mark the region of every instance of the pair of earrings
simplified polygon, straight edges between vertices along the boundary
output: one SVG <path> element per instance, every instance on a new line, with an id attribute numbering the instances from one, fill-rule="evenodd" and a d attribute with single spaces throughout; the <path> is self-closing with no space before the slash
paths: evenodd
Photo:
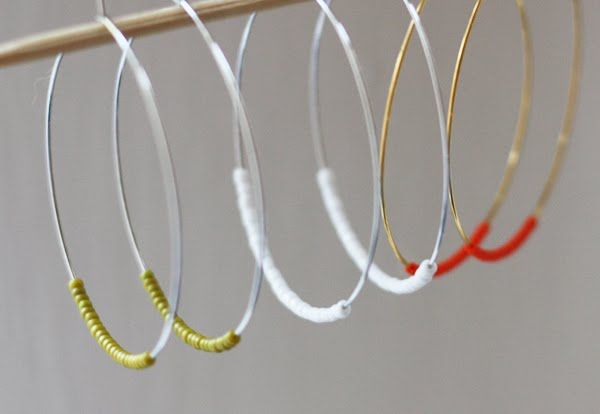
<path id="1" fill-rule="evenodd" d="M 580 84 L 582 61 L 582 29 L 580 0 L 571 0 L 573 28 L 573 49 L 571 61 L 571 71 L 568 88 L 567 101 L 563 122 L 560 130 L 550 171 L 533 211 L 507 241 L 498 247 L 490 249 L 482 248 L 480 244 L 490 231 L 491 225 L 505 199 L 514 177 L 519 161 L 525 137 L 527 133 L 533 85 L 533 49 L 528 19 L 523 0 L 514 0 L 519 13 L 523 46 L 524 68 L 521 99 L 516 130 L 506 164 L 503 176 L 491 206 L 483 221 L 469 238 L 460 218 L 451 173 L 449 177 L 448 188 L 453 221 L 463 241 L 463 245 L 456 253 L 440 263 L 436 276 L 442 276 L 463 262 L 467 257 L 472 256 L 484 262 L 492 262 L 504 259 L 520 248 L 527 240 L 536 227 L 553 190 L 563 163 L 570 137 L 573 129 Z M 458 53 L 450 93 L 447 121 L 448 146 L 450 149 L 457 94 L 460 82 L 464 58 L 474 25 L 484 0 L 476 0 L 473 8 Z M 409 27 L 398 56 L 389 89 L 384 115 L 380 144 L 380 168 L 382 180 L 384 176 L 387 140 L 394 98 L 401 69 L 412 34 L 413 28 Z M 408 273 L 413 273 L 416 265 L 407 260 L 400 252 L 394 239 L 385 206 L 385 198 L 382 190 L 382 214 L 384 218 L 384 226 L 389 243 L 400 262 L 405 265 Z M 420 0 L 417 8 L 419 13 L 426 4 L 426 0 Z"/>
<path id="2" fill-rule="evenodd" d="M 167 139 L 160 117 L 149 77 L 134 53 L 128 40 L 100 8 L 98 20 L 105 26 L 123 53 L 119 67 L 114 98 L 113 135 L 115 168 L 119 190 L 121 211 L 128 230 L 128 237 L 140 269 L 142 282 L 157 310 L 165 320 L 159 337 L 151 351 L 134 354 L 124 349 L 110 334 L 97 313 L 85 289 L 83 281 L 75 276 L 62 230 L 55 192 L 52 156 L 51 115 L 56 81 L 63 55 L 56 57 L 49 84 L 46 111 L 46 152 L 48 185 L 55 224 L 63 258 L 69 274 L 69 289 L 90 332 L 102 349 L 118 363 L 128 368 L 141 369 L 151 366 L 166 345 L 172 330 L 187 344 L 195 348 L 209 352 L 221 352 L 232 348 L 241 340 L 240 336 L 247 327 L 255 309 L 262 280 L 262 260 L 257 260 L 248 305 L 236 329 L 216 338 L 207 337 L 191 328 L 177 314 L 182 278 L 182 248 L 180 207 L 176 179 Z M 121 77 L 126 63 L 129 67 L 136 80 L 151 127 L 165 189 L 170 232 L 170 283 L 168 297 L 164 293 L 153 273 L 144 264 L 130 220 L 121 174 L 121 164 L 118 139 L 118 112 Z M 259 232 L 257 245 L 263 246 L 264 228 L 263 199 L 259 165 L 254 147 L 249 121 L 231 69 L 221 49 L 215 42 L 204 24 L 186 0 L 176 0 L 177 4 L 189 15 L 207 45 L 220 72 L 238 116 L 242 140 L 248 155 L 251 174 L 257 183 L 253 199 L 257 201 L 257 214 L 255 218 Z M 262 257 L 260 246 L 258 256 Z"/>

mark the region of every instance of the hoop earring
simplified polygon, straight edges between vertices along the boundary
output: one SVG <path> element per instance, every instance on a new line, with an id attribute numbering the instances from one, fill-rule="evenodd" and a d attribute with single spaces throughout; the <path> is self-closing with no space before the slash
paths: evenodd
<path id="1" fill-rule="evenodd" d="M 56 81 L 63 55 L 57 55 L 53 68 L 48 89 L 45 124 L 47 176 L 50 199 L 59 243 L 61 247 L 63 259 L 69 274 L 69 289 L 91 334 L 100 346 L 113 360 L 125 367 L 135 369 L 142 369 L 153 365 L 158 355 L 166 345 L 171 331 L 174 317 L 178 304 L 178 299 L 181 286 L 181 225 L 176 181 L 165 132 L 163 128 L 149 77 L 128 44 L 127 40 L 110 19 L 100 15 L 97 20 L 104 25 L 122 50 L 136 80 L 148 116 L 159 157 L 159 161 L 166 192 L 167 208 L 170 225 L 171 285 L 169 297 L 173 307 L 167 312 L 160 336 L 151 352 L 133 354 L 125 350 L 111 335 L 102 322 L 87 293 L 82 280 L 75 277 L 63 234 L 55 191 L 51 146 L 51 115 Z"/>
<path id="2" fill-rule="evenodd" d="M 452 180 L 449 188 L 451 204 L 452 217 L 462 239 L 467 247 L 468 252 L 479 260 L 489 262 L 502 260 L 517 251 L 528 239 L 537 226 L 539 219 L 552 191 L 562 164 L 573 126 L 578 95 L 581 66 L 581 13 L 579 0 L 573 0 L 573 56 L 567 106 L 563 123 L 556 146 L 555 153 L 550 172 L 533 213 L 527 217 L 518 230 L 502 246 L 492 249 L 482 248 L 468 237 L 461 222 L 454 194 Z M 457 60 L 450 97 L 448 125 L 449 141 L 449 147 L 451 144 L 454 107 L 465 49 L 468 42 L 474 20 L 477 14 L 479 4 L 481 0 L 479 0 L 476 5 L 471 18 L 470 25 L 465 34 Z M 495 202 L 483 223 L 478 226 L 487 232 L 497 211 L 497 207 L 504 199 L 506 190 L 512 178 L 512 173 L 505 176 L 496 197 Z M 528 26 L 522 0 L 516 0 L 520 11 L 524 29 Z M 509 166 L 515 157 L 512 150 L 508 160 Z"/>
<path id="3" fill-rule="evenodd" d="M 320 45 L 323 31 L 323 20 L 321 15 L 316 24 L 312 44 L 309 87 L 310 95 L 310 109 L 311 129 L 316 158 L 319 166 L 317 177 L 323 201 L 331 221 L 347 253 L 356 265 L 360 266 L 364 262 L 365 252 L 348 219 L 337 187 L 333 170 L 328 166 L 321 124 L 320 115 L 318 74 Z M 448 208 L 447 192 L 448 170 L 447 149 L 445 127 L 445 112 L 441 96 L 441 91 L 437 77 L 435 65 L 425 30 L 417 12 L 409 2 L 403 3 L 411 15 L 410 34 L 415 24 L 426 57 L 434 91 L 438 111 L 441 136 L 443 168 L 444 172 L 443 181 L 443 196 L 437 241 L 431 258 L 422 262 L 420 266 L 416 265 L 412 273 L 416 276 L 406 279 L 400 279 L 391 276 L 384 272 L 374 263 L 370 269 L 369 277 L 372 282 L 382 289 L 395 294 L 408 294 L 413 293 L 421 289 L 429 283 L 437 269 L 436 259 L 438 250 L 443 238 Z M 381 208 L 383 212 L 384 226 L 386 221 L 383 187 L 383 170 L 384 161 L 380 161 L 381 169 L 374 165 L 381 182 Z M 380 155 L 385 161 L 385 143 L 384 141 Z"/>
<path id="4" fill-rule="evenodd" d="M 123 219 L 128 235 L 131 247 L 138 259 L 138 264 L 141 270 L 144 287 L 150 296 L 155 307 L 163 317 L 167 317 L 169 310 L 169 302 L 165 296 L 161 287 L 153 272 L 144 264 L 130 218 L 126 194 L 123 183 L 119 142 L 119 99 L 125 60 L 124 55 L 118 69 L 115 86 L 113 113 L 113 155 L 115 176 L 120 196 L 120 205 Z M 198 29 L 212 54 L 225 83 L 233 105 L 240 117 L 242 140 L 249 155 L 251 167 L 251 173 L 256 190 L 255 198 L 263 200 L 262 189 L 262 183 L 258 161 L 247 115 L 231 69 L 219 46 L 213 39 L 205 26 L 185 0 L 175 1 L 191 18 Z M 259 259 L 257 260 L 251 292 L 246 310 L 237 328 L 229 331 L 225 334 L 217 338 L 208 337 L 190 327 L 179 315 L 175 316 L 173 329 L 178 337 L 186 344 L 198 350 L 217 353 L 230 350 L 240 342 L 242 333 L 247 326 L 254 312 L 258 299 L 262 278 L 262 267 Z M 264 210 L 262 201 L 258 205 L 254 215 L 248 218 L 254 222 L 257 229 L 256 240 L 257 249 L 256 257 L 260 259 L 262 246 L 264 238 Z"/>
<path id="5" fill-rule="evenodd" d="M 373 214 L 369 250 L 365 255 L 361 268 L 362 273 L 353 291 L 347 300 L 342 300 L 330 307 L 318 307 L 311 305 L 298 296 L 289 286 L 274 261 L 267 246 L 264 261 L 265 276 L 278 300 L 289 310 L 297 316 L 315 323 L 331 323 L 347 317 L 350 312 L 351 306 L 362 290 L 374 258 L 380 225 L 379 206 L 379 180 L 377 169 L 373 167 Z M 350 66 L 358 89 L 368 133 L 371 153 L 371 162 L 376 166 L 378 157 L 375 127 L 367 91 L 362 77 L 357 58 L 352 46 L 348 33 L 329 8 L 328 3 L 322 0 L 315 0 L 325 18 L 332 24 L 341 43 Z M 256 230 L 251 222 L 247 218 L 252 216 L 254 208 L 252 199 L 249 195 L 251 188 L 245 168 L 236 125 L 234 123 L 234 136 L 237 155 L 237 165 L 234 174 L 240 214 L 250 245 L 252 246 Z M 248 39 L 256 16 L 254 12 L 248 20 L 238 49 L 237 78 L 240 83 Z"/>

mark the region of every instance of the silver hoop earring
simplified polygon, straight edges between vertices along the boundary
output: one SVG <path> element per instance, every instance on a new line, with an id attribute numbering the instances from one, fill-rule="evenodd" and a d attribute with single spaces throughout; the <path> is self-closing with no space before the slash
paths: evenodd
<path id="1" fill-rule="evenodd" d="M 169 295 L 171 307 L 166 316 L 161 333 L 152 351 L 138 354 L 133 354 L 123 349 L 111 335 L 100 319 L 86 291 L 82 280 L 75 277 L 63 234 L 55 191 L 52 155 L 51 115 L 56 81 L 62 60 L 62 54 L 56 58 L 49 84 L 46 108 L 46 117 L 45 121 L 47 176 L 50 199 L 58 238 L 62 251 L 63 259 L 69 274 L 69 289 L 90 332 L 102 349 L 118 363 L 128 368 L 139 369 L 146 368 L 154 364 L 156 358 L 166 345 L 170 334 L 178 304 L 178 300 L 181 287 L 181 224 L 176 179 L 165 133 L 154 97 L 152 86 L 149 77 L 133 52 L 124 36 L 109 18 L 102 16 L 97 19 L 105 26 L 121 49 L 135 77 L 148 116 L 159 157 L 159 162 L 165 188 L 170 229 L 170 267 L 171 279 Z"/>
<path id="2" fill-rule="evenodd" d="M 315 0 L 320 9 L 323 16 L 332 24 L 343 47 L 354 77 L 361 101 L 363 113 L 368 134 L 373 168 L 373 211 L 369 250 L 361 268 L 362 272 L 356 286 L 349 297 L 329 307 L 316 307 L 308 303 L 298 296 L 289 286 L 280 271 L 277 267 L 268 248 L 266 249 L 264 266 L 265 270 L 265 275 L 275 295 L 283 305 L 297 316 L 315 323 L 323 323 L 334 322 L 349 316 L 351 305 L 356 299 L 363 288 L 376 250 L 381 219 L 379 212 L 380 207 L 379 180 L 377 166 L 378 159 L 377 148 L 377 140 L 371 107 L 356 55 L 347 32 L 335 16 L 325 1 Z M 251 245 L 255 228 L 244 218 L 249 216 L 253 208 L 251 199 L 248 195 L 251 189 L 246 180 L 238 179 L 235 184 L 239 199 L 247 201 L 240 204 L 240 213 Z M 240 82 L 247 43 L 256 14 L 253 14 L 248 20 L 238 51 L 237 77 Z M 236 146 L 238 165 L 236 169 L 236 176 L 242 177 L 246 174 L 243 162 L 243 156 L 238 136 L 233 136 L 236 141 Z M 234 135 L 238 133 L 234 125 Z"/>
<path id="3" fill-rule="evenodd" d="M 321 13 L 315 27 L 311 51 L 311 57 L 309 75 L 309 85 L 310 97 L 309 101 L 311 129 L 315 154 L 319 168 L 317 178 L 325 208 L 340 240 L 348 255 L 359 268 L 363 268 L 368 256 L 355 232 L 345 211 L 343 202 L 337 187 L 334 172 L 328 165 L 321 125 L 320 115 L 318 74 L 319 70 L 319 55 L 324 23 L 323 15 Z M 431 49 L 425 29 L 415 8 L 409 1 L 403 0 L 406 7 L 416 28 L 427 62 L 436 103 L 442 149 L 443 177 L 441 211 L 436 240 L 431 257 L 423 261 L 416 271 L 414 276 L 407 279 L 400 279 L 390 276 L 373 263 L 369 273 L 370 280 L 383 290 L 399 295 L 415 293 L 430 283 L 437 270 L 436 262 L 445 231 L 449 207 L 448 194 L 448 186 L 450 174 L 449 167 L 447 135 L 445 123 L 446 113 L 442 98 L 441 88 L 438 80 L 436 67 Z M 380 186 L 382 181 L 381 172 L 376 164 L 380 181 Z"/>
<path id="4" fill-rule="evenodd" d="M 264 209 L 261 201 L 254 213 L 248 220 L 252 220 L 258 230 L 255 243 L 257 249 L 255 253 L 257 260 L 255 268 L 252 288 L 246 310 L 237 328 L 229 331 L 220 337 L 209 337 L 193 329 L 178 315 L 175 319 L 174 329 L 177 336 L 185 343 L 197 349 L 209 352 L 221 352 L 229 350 L 236 346 L 241 340 L 240 336 L 247 326 L 254 312 L 258 299 L 262 278 L 262 268 L 260 260 L 264 236 Z M 256 193 L 251 196 L 262 200 L 262 181 L 250 126 L 242 100 L 230 67 L 220 48 L 212 38 L 205 26 L 186 1 L 175 1 L 190 16 L 210 50 L 224 81 L 236 112 L 242 120 L 241 125 L 242 141 L 251 163 L 251 175 Z M 129 215 L 126 193 L 123 185 L 119 141 L 119 100 L 124 61 L 122 60 L 118 70 L 115 86 L 113 118 L 113 155 L 115 176 L 119 192 L 120 203 L 123 221 L 127 229 L 130 245 L 138 260 L 140 268 L 143 273 L 144 285 L 156 308 L 164 317 L 169 305 L 155 276 L 144 264 Z"/>

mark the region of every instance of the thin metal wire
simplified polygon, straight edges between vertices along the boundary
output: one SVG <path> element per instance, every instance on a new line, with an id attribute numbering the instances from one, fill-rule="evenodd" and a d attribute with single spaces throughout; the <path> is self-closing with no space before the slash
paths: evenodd
<path id="1" fill-rule="evenodd" d="M 133 39 L 129 39 L 128 44 L 128 49 L 123 51 L 118 66 L 113 95 L 112 127 L 113 157 L 113 161 L 115 176 L 119 197 L 119 202 L 122 219 L 125 225 L 128 241 L 135 258 L 140 273 L 144 272 L 147 268 L 140 252 L 138 241 L 131 225 L 130 214 L 126 195 L 124 189 L 120 151 L 119 130 L 120 125 L 119 122 L 120 93 L 124 69 L 127 62 L 127 57 L 133 43 Z M 97 12 L 97 16 L 106 16 L 106 8 L 104 0 L 96 0 Z M 176 209 L 180 210 L 179 205 Z M 171 163 L 170 169 L 173 168 Z"/>
<path id="2" fill-rule="evenodd" d="M 506 164 L 505 171 L 491 206 L 486 216 L 486 221 L 491 222 L 496 216 L 501 206 L 505 200 L 509 189 L 514 179 L 515 174 L 521 158 L 521 153 L 529 125 L 529 119 L 532 103 L 534 73 L 533 50 L 533 43 L 527 18 L 525 13 L 523 0 L 517 0 L 517 5 L 519 9 L 523 47 L 523 56 L 524 68 L 521 97 L 519 112 L 515 133 Z M 449 130 L 449 140 L 452 134 Z"/>
<path id="3" fill-rule="evenodd" d="M 432 81 L 436 104 L 438 112 L 438 118 L 442 148 L 443 182 L 443 192 L 439 226 L 434 249 L 430 258 L 430 262 L 435 262 L 439 254 L 446 227 L 449 209 L 449 201 L 448 190 L 450 178 L 449 159 L 449 153 L 447 143 L 447 137 L 448 137 L 445 120 L 443 116 L 446 112 L 442 97 L 441 87 L 437 75 L 436 66 L 428 37 L 420 18 L 419 14 L 413 5 L 407 0 L 403 0 L 415 24 L 416 29 L 422 44 L 430 75 Z"/>
<path id="4" fill-rule="evenodd" d="M 386 151 L 393 105 L 397 91 L 400 73 L 411 41 L 413 36 L 415 23 L 412 19 L 409 25 L 397 56 L 392 76 L 387 95 L 382 124 L 380 143 L 380 167 L 382 195 L 381 196 L 381 212 L 383 219 L 384 230 L 386 234 L 388 242 L 397 258 L 403 265 L 408 266 L 411 262 L 403 256 L 398 247 L 393 234 L 387 213 L 387 208 L 385 194 L 385 179 Z M 416 10 L 420 13 L 423 8 L 426 4 L 427 0 L 420 0 Z"/>
<path id="5" fill-rule="evenodd" d="M 263 279 L 263 269 L 262 264 L 264 259 L 265 249 L 266 227 L 264 209 L 264 197 L 262 189 L 262 177 L 257 152 L 245 106 L 233 72 L 221 48 L 213 39 L 207 28 L 186 0 L 172 0 L 177 4 L 189 15 L 204 40 L 210 51 L 222 77 L 234 108 L 234 113 L 239 121 L 239 126 L 244 146 L 249 162 L 249 170 L 254 182 L 255 197 L 260 231 L 260 238 L 259 243 L 260 247 L 259 256 L 256 262 L 252 284 L 247 306 L 243 316 L 235 331 L 239 335 L 246 329 L 254 313 L 258 300 Z"/>
<path id="6" fill-rule="evenodd" d="M 331 23 L 342 46 L 352 72 L 360 100 L 370 146 L 371 162 L 374 167 L 372 172 L 373 190 L 373 214 L 370 238 L 367 264 L 363 270 L 357 284 L 348 298 L 345 302 L 345 307 L 351 306 L 363 289 L 371 266 L 374 260 L 381 223 L 381 219 L 379 215 L 379 176 L 377 166 L 378 159 L 377 136 L 370 100 L 357 57 L 349 36 L 345 28 L 333 13 L 329 6 L 330 1 L 315 0 L 321 11 L 317 20 L 317 27 L 322 27 L 326 19 Z M 238 50 L 237 71 L 241 74 L 249 36 L 255 17 L 254 13 L 248 20 Z M 317 150 L 317 160 L 320 165 L 324 165 L 326 160 L 323 145 L 321 151 Z M 319 140 L 313 135 L 313 139 L 316 144 Z M 310 77 L 315 76 L 311 69 Z M 314 130 L 313 122 L 310 127 Z"/>
<path id="7" fill-rule="evenodd" d="M 102 16 L 106 16 L 106 10 L 105 1 L 103 0 L 96 0 L 96 7 L 97 15 Z"/>
<path id="8" fill-rule="evenodd" d="M 72 267 L 70 258 L 64 237 L 55 191 L 54 173 L 52 152 L 51 117 L 56 82 L 58 73 L 63 56 L 63 54 L 59 54 L 56 58 L 52 70 L 49 83 L 46 103 L 45 122 L 46 163 L 46 174 L 51 206 L 54 218 L 55 229 L 57 233 L 59 244 L 61 247 L 62 257 L 69 274 L 69 279 L 74 280 L 75 276 Z"/>
<path id="9" fill-rule="evenodd" d="M 120 146 L 120 125 L 119 121 L 120 105 L 120 94 L 124 70 L 127 60 L 127 52 L 123 52 L 118 66 L 113 95 L 112 128 L 112 146 L 114 174 L 117 186 L 119 203 L 123 222 L 125 226 L 127 235 L 131 250 L 135 257 L 140 273 L 144 272 L 147 268 L 140 252 L 139 244 L 131 222 L 131 218 L 126 194 L 124 187 Z M 129 48 L 133 44 L 133 39 L 129 39 Z"/>
<path id="10" fill-rule="evenodd" d="M 242 87 L 243 71 L 246 52 L 250 34 L 257 14 L 256 11 L 248 18 L 242 34 L 236 58 L 235 76 L 237 81 L 237 85 L 241 92 Z M 234 146 L 235 162 L 238 167 L 245 167 L 242 141 L 240 136 L 239 117 L 237 108 L 234 104 L 233 112 L 233 128 Z"/>
<path id="11" fill-rule="evenodd" d="M 319 77 L 320 55 L 321 44 L 325 21 L 325 14 L 320 12 L 314 27 L 309 66 L 309 112 L 311 132 L 311 136 L 313 140 L 313 146 L 318 167 L 320 169 L 326 168 L 328 164 L 325 143 L 322 133 L 322 127 L 321 110 L 319 90 Z M 331 5 L 331 0 L 327 0 L 327 4 Z"/>
<path id="12" fill-rule="evenodd" d="M 436 262 L 444 238 L 449 210 L 449 202 L 448 189 L 450 177 L 449 156 L 446 123 L 446 110 L 443 102 L 441 88 L 437 74 L 436 65 L 428 37 L 420 18 L 419 13 L 426 1 L 422 0 L 417 8 L 407 0 L 402 0 L 411 17 L 411 22 L 399 53 L 387 100 L 381 136 L 380 153 L 381 199 L 381 212 L 383 219 L 384 227 L 389 243 L 397 257 L 405 265 L 409 265 L 409 261 L 401 254 L 394 238 L 388 218 L 385 200 L 384 184 L 386 153 L 389 122 L 391 115 L 391 107 L 395 94 L 397 81 L 407 48 L 412 37 L 413 29 L 416 29 L 428 67 L 436 105 L 442 152 L 442 197 L 440 217 L 434 248 L 430 257 L 430 262 Z"/>
<path id="13" fill-rule="evenodd" d="M 363 116 L 369 139 L 372 166 L 377 164 L 378 156 L 377 136 L 371 103 L 362 74 L 357 56 L 352 44 L 351 40 L 345 28 L 333 13 L 328 4 L 323 0 L 315 0 L 333 27 L 342 45 L 356 84 L 363 112 Z M 367 264 L 363 270 L 358 283 L 354 290 L 346 302 L 347 307 L 354 302 L 362 290 L 367 280 L 369 271 L 374 260 L 375 255 L 378 242 L 378 238 L 381 225 L 381 219 L 379 214 L 380 204 L 380 181 L 377 168 L 372 168 L 373 204 L 372 221 Z"/>
<path id="14" fill-rule="evenodd" d="M 155 356 L 163 349 L 167 342 L 171 331 L 173 321 L 178 308 L 181 288 L 182 270 L 182 231 L 180 207 L 176 176 L 166 134 L 164 130 L 156 102 L 151 82 L 146 72 L 130 47 L 129 42 L 109 18 L 105 17 L 98 17 L 98 21 L 105 25 L 126 57 L 127 62 L 139 88 L 152 130 L 159 161 L 159 165 L 162 173 L 166 196 L 170 238 L 170 284 L 168 297 L 170 305 L 169 313 L 166 319 L 161 336 L 150 355 Z"/>
<path id="15" fill-rule="evenodd" d="M 534 211 L 534 215 L 539 218 L 545 208 L 555 186 L 565 158 L 570 137 L 573 131 L 580 89 L 580 85 L 582 68 L 582 49 L 583 45 L 582 40 L 583 36 L 582 9 L 580 0 L 572 0 L 572 7 L 573 41 L 572 64 L 569 84 L 567 104 L 561 129 L 557 142 L 555 154 L 552 163 L 551 169 L 541 194 L 538 200 Z"/>

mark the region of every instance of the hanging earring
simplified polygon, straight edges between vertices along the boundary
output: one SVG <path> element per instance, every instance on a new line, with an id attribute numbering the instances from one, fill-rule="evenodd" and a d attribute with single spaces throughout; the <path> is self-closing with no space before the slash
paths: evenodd
<path id="1" fill-rule="evenodd" d="M 333 26 L 342 45 L 353 74 L 360 98 L 365 122 L 368 134 L 373 170 L 373 214 L 369 247 L 361 264 L 361 275 L 353 291 L 348 299 L 342 300 L 330 307 L 318 307 L 311 305 L 298 296 L 289 286 L 274 261 L 267 246 L 265 252 L 264 265 L 265 275 L 276 297 L 286 308 L 299 317 L 315 323 L 330 323 L 348 317 L 352 305 L 364 286 L 369 270 L 374 258 L 380 225 L 379 206 L 379 181 L 378 172 L 376 167 L 378 158 L 375 127 L 367 91 L 360 70 L 357 58 L 352 46 L 349 36 L 342 24 L 338 21 L 326 2 L 322 0 L 315 0 L 322 13 Z M 238 196 L 238 203 L 243 224 L 251 246 L 254 244 L 255 236 L 257 230 L 254 225 L 248 218 L 254 215 L 254 203 L 250 193 L 252 189 L 248 179 L 236 125 L 234 123 L 234 135 L 237 161 L 238 165 L 234 173 L 235 185 Z M 248 20 L 238 49 L 237 80 L 241 81 L 242 70 L 248 39 L 256 14 L 252 14 Z"/>
<path id="2" fill-rule="evenodd" d="M 228 63 L 220 48 L 213 39 L 205 26 L 187 2 L 182 0 L 175 2 L 190 16 L 210 50 L 222 76 L 236 112 L 239 116 L 241 127 L 242 141 L 249 156 L 251 176 L 256 192 L 253 197 L 260 200 L 254 214 L 247 220 L 252 220 L 257 230 L 255 244 L 257 249 L 255 253 L 257 260 L 254 272 L 253 283 L 247 307 L 241 321 L 235 330 L 231 330 L 222 336 L 217 338 L 208 337 L 189 327 L 181 317 L 175 316 L 173 329 L 178 337 L 185 343 L 196 349 L 208 352 L 221 352 L 229 350 L 236 346 L 241 340 L 240 336 L 247 326 L 254 312 L 258 299 L 262 278 L 262 268 L 260 259 L 262 255 L 264 235 L 264 214 L 262 188 L 262 183 L 259 165 L 248 120 L 242 99 L 237 88 L 234 76 Z M 115 86 L 113 118 L 113 157 L 116 180 L 119 191 L 122 216 L 128 235 L 131 247 L 138 260 L 144 286 L 151 298 L 154 305 L 163 317 L 167 317 L 169 310 L 169 302 L 165 296 L 153 272 L 147 268 L 143 261 L 130 218 L 125 190 L 123 185 L 119 141 L 119 98 L 125 61 L 123 57 L 119 66 Z"/>
<path id="3" fill-rule="evenodd" d="M 470 254 L 480 260 L 489 262 L 504 259 L 516 251 L 526 242 L 533 231 L 537 226 L 539 219 L 553 189 L 562 164 L 570 136 L 572 132 L 576 109 L 576 104 L 578 96 L 581 67 L 581 10 L 579 0 L 572 0 L 573 16 L 573 53 L 567 105 L 563 122 L 556 146 L 555 153 L 549 175 L 532 214 L 527 217 L 520 227 L 509 240 L 499 247 L 492 249 L 486 249 L 473 242 L 467 235 L 462 225 L 459 214 L 451 180 L 449 189 L 452 215 L 456 226 Z M 450 147 L 452 134 L 454 108 L 465 49 L 468 42 L 474 20 L 478 11 L 479 1 L 473 11 L 469 27 L 466 31 L 458 57 L 452 85 L 450 100 L 448 124 L 449 142 Z M 488 230 L 497 211 L 497 207 L 505 197 L 506 189 L 510 183 L 512 176 L 512 171 L 507 177 L 506 173 L 494 204 L 487 217 L 480 226 Z M 521 14 L 522 25 L 524 31 L 528 27 L 522 0 L 516 0 Z M 510 152 L 508 164 L 515 163 L 515 153 Z"/>
<path id="4" fill-rule="evenodd" d="M 318 71 L 320 46 L 323 29 L 323 20 L 321 16 L 315 27 L 312 46 L 310 72 L 310 110 L 311 128 L 316 157 L 319 166 L 318 181 L 325 207 L 340 239 L 348 254 L 357 266 L 361 266 L 365 259 L 365 252 L 344 210 L 343 204 L 337 188 L 333 170 L 328 166 L 320 118 Z M 409 32 L 416 26 L 419 37 L 427 62 L 432 83 L 438 114 L 438 118 L 442 148 L 443 178 L 441 210 L 436 242 L 431 257 L 419 266 L 415 265 L 411 273 L 416 276 L 406 279 L 399 279 L 391 276 L 381 270 L 376 264 L 372 265 L 369 275 L 371 281 L 382 289 L 395 294 L 409 294 L 418 291 L 429 283 L 437 269 L 436 261 L 443 238 L 448 209 L 447 186 L 449 177 L 445 123 L 446 114 L 444 108 L 434 60 L 426 33 L 418 14 L 410 2 L 403 2 L 412 17 Z M 385 157 L 385 141 L 382 141 L 380 156 L 380 168 L 378 172 L 381 182 L 381 207 L 383 214 L 384 224 L 388 227 L 383 188 Z"/>
<path id="5" fill-rule="evenodd" d="M 47 176 L 50 199 L 58 238 L 62 251 L 63 259 L 69 274 L 69 289 L 90 332 L 103 350 L 124 367 L 135 369 L 142 369 L 151 366 L 168 341 L 177 307 L 181 283 L 181 227 L 178 196 L 174 171 L 166 137 L 155 101 L 151 83 L 147 74 L 131 49 L 123 35 L 110 19 L 100 15 L 97 20 L 104 25 L 121 49 L 134 75 L 144 103 L 159 156 L 159 162 L 165 186 L 168 216 L 170 224 L 171 286 L 169 298 L 172 305 L 171 310 L 167 312 L 161 334 L 152 351 L 138 354 L 132 354 L 125 350 L 111 335 L 100 319 L 86 291 L 82 280 L 75 277 L 64 238 L 55 192 L 51 145 L 51 115 L 56 81 L 62 60 L 62 53 L 56 58 L 53 68 L 48 89 L 45 124 Z"/>

